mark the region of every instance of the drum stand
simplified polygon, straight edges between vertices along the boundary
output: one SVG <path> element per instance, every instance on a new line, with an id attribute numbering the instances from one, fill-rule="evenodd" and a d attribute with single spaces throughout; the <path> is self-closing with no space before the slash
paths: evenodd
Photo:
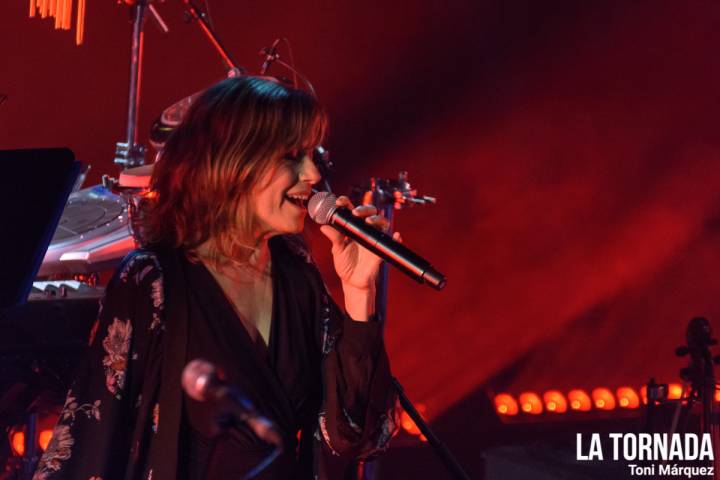
<path id="1" fill-rule="evenodd" d="M 419 196 L 416 189 L 411 188 L 408 179 L 408 173 L 404 171 L 399 173 L 398 180 L 371 178 L 369 188 L 355 188 L 353 197 L 362 197 L 362 203 L 368 200 L 382 212 L 389 223 L 388 234 L 392 235 L 394 215 L 394 211 L 411 206 L 420 205 L 436 204 L 436 198 L 427 196 Z M 405 411 L 412 419 L 454 479 L 469 480 L 468 475 L 446 446 L 435 435 L 409 399 L 399 381 L 393 377 L 393 386 Z M 376 298 L 376 311 L 380 321 L 384 322 L 386 318 L 388 300 L 389 274 L 389 267 L 387 262 L 382 262 L 377 281 Z M 346 476 L 358 480 L 372 480 L 375 476 L 375 462 L 359 460 L 356 464 L 353 472 L 346 472 Z"/>

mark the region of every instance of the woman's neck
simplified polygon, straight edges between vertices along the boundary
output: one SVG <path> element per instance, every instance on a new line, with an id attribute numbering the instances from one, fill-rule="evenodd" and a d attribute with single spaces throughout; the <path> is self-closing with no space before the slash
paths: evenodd
<path id="1" fill-rule="evenodd" d="M 254 251 L 248 259 L 248 266 L 253 270 L 259 273 L 268 273 L 269 275 L 271 264 L 271 257 L 268 239 L 262 239 L 257 245 Z"/>
<path id="2" fill-rule="evenodd" d="M 217 274 L 224 276 L 236 282 L 244 283 L 256 281 L 259 278 L 270 276 L 271 272 L 271 254 L 267 237 L 258 241 L 249 257 L 244 262 L 239 262 L 227 259 L 218 263 L 208 261 L 210 248 L 209 241 L 196 250 L 205 265 Z"/>

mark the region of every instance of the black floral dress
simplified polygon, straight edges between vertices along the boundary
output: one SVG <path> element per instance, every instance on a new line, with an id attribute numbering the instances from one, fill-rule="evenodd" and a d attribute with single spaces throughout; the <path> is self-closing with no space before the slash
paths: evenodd
<path id="1" fill-rule="evenodd" d="M 269 467 L 262 478 L 329 478 L 324 457 L 328 454 L 342 459 L 367 458 L 385 450 L 397 428 L 396 399 L 378 322 L 356 322 L 345 315 L 331 299 L 303 243 L 295 236 L 280 236 L 270 240 L 273 274 L 273 316 L 269 345 L 258 348 L 243 327 L 219 287 L 202 264 L 189 262 L 181 250 L 161 248 L 134 251 L 125 259 L 108 286 L 91 337 L 88 357 L 73 383 L 51 441 L 38 466 L 33 480 L 74 479 L 86 480 L 238 478 L 270 448 L 241 426 L 230 435 L 212 436 L 203 430 L 208 410 L 184 395 L 179 382 L 185 363 L 200 355 L 219 366 L 231 382 L 238 384 L 260 411 L 275 421 L 285 436 L 285 453 Z"/>

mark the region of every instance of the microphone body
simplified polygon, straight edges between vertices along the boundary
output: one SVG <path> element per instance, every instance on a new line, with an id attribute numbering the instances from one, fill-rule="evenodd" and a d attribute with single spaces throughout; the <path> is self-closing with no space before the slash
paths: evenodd
<path id="1" fill-rule="evenodd" d="M 383 232 L 366 223 L 365 219 L 353 215 L 349 209 L 335 206 L 336 197 L 328 192 L 319 192 L 310 199 L 308 205 L 308 212 L 312 219 L 318 223 L 330 225 L 342 233 L 358 242 L 366 248 L 398 268 L 406 274 L 420 283 L 426 283 L 434 289 L 439 290 L 445 286 L 446 280 L 445 276 L 433 268 L 429 262 Z"/>
<path id="2" fill-rule="evenodd" d="M 193 399 L 203 402 L 210 401 L 220 406 L 221 413 L 228 414 L 237 421 L 246 423 L 261 440 L 281 448 L 283 443 L 281 434 L 273 422 L 267 418 L 259 414 L 250 400 L 241 393 L 236 387 L 225 382 L 218 377 L 215 366 L 206 360 L 196 359 L 187 364 L 182 375 L 182 388 Z"/>

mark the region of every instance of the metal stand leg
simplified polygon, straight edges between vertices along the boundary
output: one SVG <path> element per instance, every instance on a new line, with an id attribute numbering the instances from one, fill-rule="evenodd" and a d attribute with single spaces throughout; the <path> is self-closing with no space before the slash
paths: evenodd
<path id="1" fill-rule="evenodd" d="M 145 147 L 137 143 L 137 118 L 140 101 L 140 91 L 142 67 L 143 43 L 144 37 L 143 30 L 148 4 L 147 0 L 138 0 L 132 8 L 133 17 L 133 26 L 130 67 L 128 106 L 126 133 L 126 141 L 116 143 L 116 150 L 115 163 L 119 164 L 126 168 L 144 165 Z"/>

